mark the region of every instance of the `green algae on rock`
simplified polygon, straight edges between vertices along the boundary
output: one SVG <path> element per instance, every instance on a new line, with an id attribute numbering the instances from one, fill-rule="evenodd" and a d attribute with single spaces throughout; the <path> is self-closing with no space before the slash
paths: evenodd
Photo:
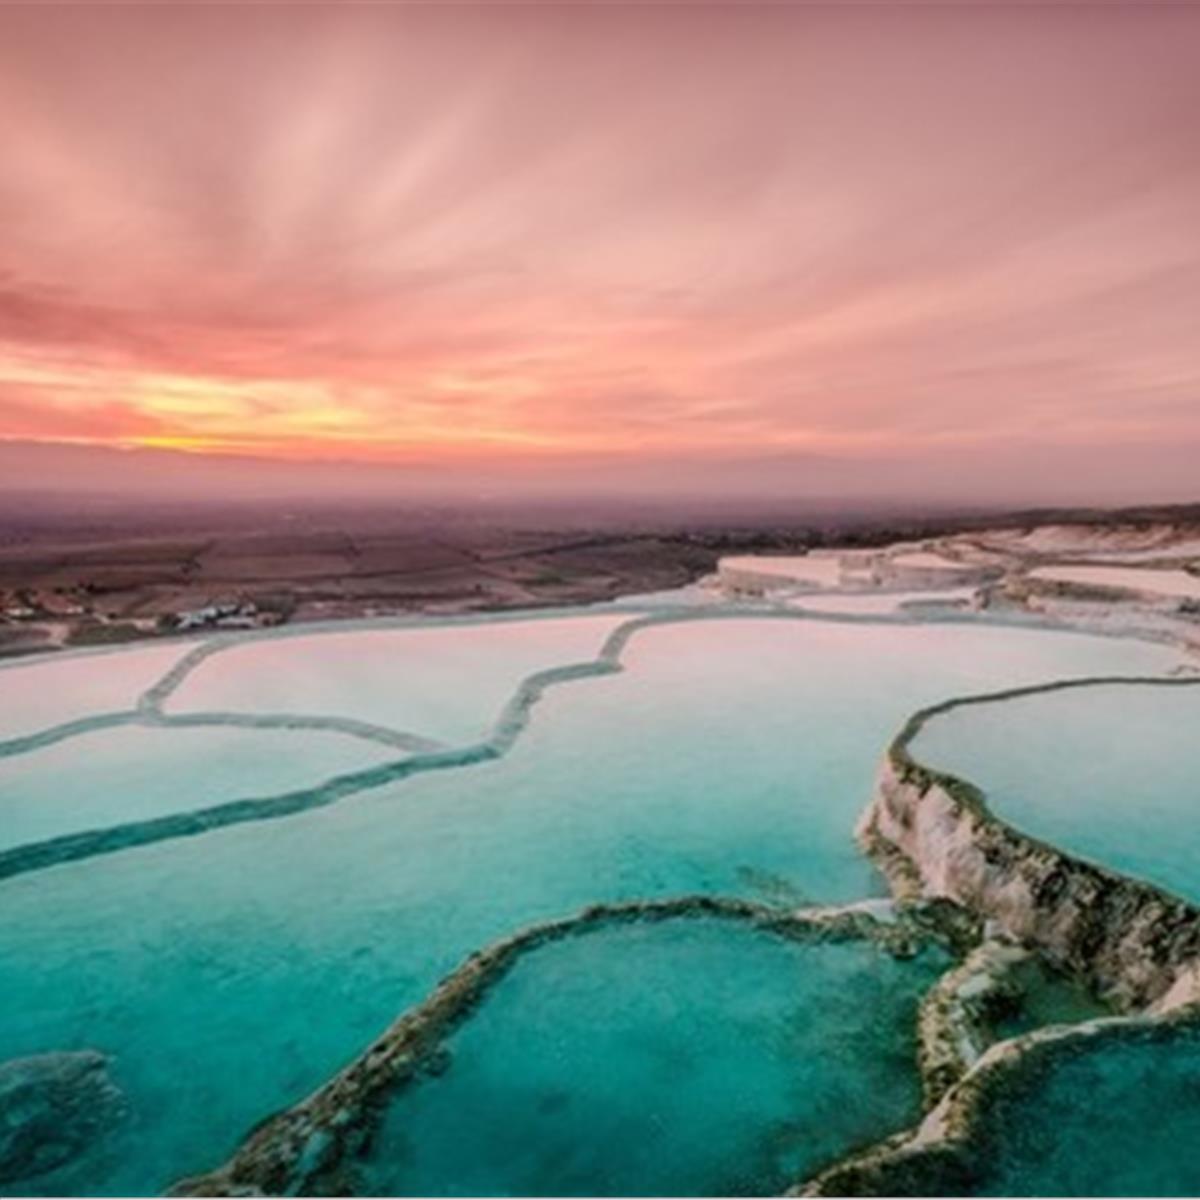
<path id="1" fill-rule="evenodd" d="M 108 1077 L 108 1059 L 94 1050 L 49 1053 L 0 1063 L 0 1186 L 15 1185 L 40 1177 L 75 1159 L 106 1134 L 124 1115 L 123 1097 Z"/>

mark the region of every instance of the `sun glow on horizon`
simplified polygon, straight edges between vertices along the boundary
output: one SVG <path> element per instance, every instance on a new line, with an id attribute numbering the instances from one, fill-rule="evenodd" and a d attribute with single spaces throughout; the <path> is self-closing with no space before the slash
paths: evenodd
<path id="1" fill-rule="evenodd" d="M 1166 453 L 1200 445 L 1200 355 L 1192 327 L 1200 302 L 1200 157 L 1193 119 L 1200 101 L 1200 10 L 929 9 L 711 8 L 378 7 L 225 10 L 0 8 L 0 218 L 8 236 L 0 261 L 0 438 L 322 461 L 567 464 L 586 455 L 650 464 L 747 456 L 922 457 L 931 472 L 945 448 L 1021 447 L 1039 440 L 1088 454 L 1133 440 Z"/>

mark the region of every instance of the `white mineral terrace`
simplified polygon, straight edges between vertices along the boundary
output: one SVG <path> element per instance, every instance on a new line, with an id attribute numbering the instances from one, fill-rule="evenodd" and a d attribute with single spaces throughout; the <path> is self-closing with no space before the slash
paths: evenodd
<path id="1" fill-rule="evenodd" d="M 724 557 L 719 561 L 718 572 L 722 582 L 734 587 L 797 586 L 837 589 L 842 583 L 842 568 L 838 556 L 814 553 L 800 556 L 756 556 L 752 555 Z"/>
<path id="2" fill-rule="evenodd" d="M 915 569 L 925 571 L 943 571 L 952 573 L 976 570 L 977 566 L 950 559 L 933 551 L 915 551 L 901 554 L 889 559 L 890 565 L 902 569 Z"/>
<path id="3" fill-rule="evenodd" d="M 1049 525 L 1030 530 L 1000 530 L 987 533 L 976 540 L 981 544 L 1005 552 L 1031 553 L 1046 556 L 1134 561 L 1185 559 L 1200 556 L 1200 537 L 1183 536 L 1172 526 L 1164 524 L 1144 527 L 1097 525 Z"/>
<path id="4" fill-rule="evenodd" d="M 1031 578 L 1062 583 L 1116 588 L 1183 598 L 1200 599 L 1200 577 L 1181 570 L 1157 570 L 1149 568 L 1131 568 L 1096 566 L 1049 566 L 1038 568 L 1029 573 Z"/>

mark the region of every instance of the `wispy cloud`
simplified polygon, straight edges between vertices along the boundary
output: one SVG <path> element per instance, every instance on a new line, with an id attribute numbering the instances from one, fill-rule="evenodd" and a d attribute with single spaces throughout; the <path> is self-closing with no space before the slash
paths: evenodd
<path id="1" fill-rule="evenodd" d="M 1036 436 L 1079 448 L 1129 439 L 1200 447 L 1200 253 L 1194 218 L 1200 207 L 1200 12 L 1184 9 L 461 8 L 81 8 L 0 10 L 0 435 L 360 458 L 594 454 L 634 459 L 780 452 L 911 455 Z"/>

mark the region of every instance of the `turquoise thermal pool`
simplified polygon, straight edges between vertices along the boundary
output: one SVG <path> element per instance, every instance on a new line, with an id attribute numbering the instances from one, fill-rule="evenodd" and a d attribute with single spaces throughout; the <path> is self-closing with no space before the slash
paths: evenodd
<path id="1" fill-rule="evenodd" d="M 0 852 L 29 843 L 207 807 L 245 796 L 286 791 L 344 772 L 395 759 L 398 751 L 369 741 L 318 730 L 306 731 L 302 738 L 290 731 L 231 727 L 184 728 L 129 726 L 93 731 L 26 754 L 0 757 Z"/>
<path id="2" fill-rule="evenodd" d="M 1017 1065 L 1005 1086 L 983 1104 L 978 1114 L 982 1140 L 977 1158 L 980 1174 L 973 1194 L 1001 1196 L 1194 1196 L 1200 1193 L 1200 1161 L 1195 1152 L 1200 1125 L 1200 1025 L 1193 1023 L 1115 1036 L 1078 1038 L 1046 1060 Z"/>
<path id="3" fill-rule="evenodd" d="M 716 892 L 789 905 L 854 901 L 883 889 L 850 837 L 884 745 L 912 710 L 948 697 L 1075 675 L 1163 673 L 1177 662 L 1174 650 L 1131 641 L 986 625 L 726 616 L 647 626 L 633 633 L 621 656 L 623 671 L 553 683 L 506 754 L 481 761 L 439 758 L 434 769 L 393 779 L 370 739 L 310 728 L 264 731 L 205 727 L 232 755 L 219 770 L 177 729 L 137 725 L 67 740 L 5 761 L 6 779 L 22 779 L 26 820 L 46 832 L 73 827 L 71 770 L 85 770 L 89 742 L 110 765 L 87 803 L 118 823 L 219 796 L 236 803 L 302 781 L 317 806 L 278 820 L 256 820 L 253 804 L 238 823 L 32 871 L 0 881 L 0 947 L 5 1003 L 0 1012 L 0 1060 L 93 1048 L 107 1054 L 128 1111 L 106 1136 L 69 1164 L 19 1184 L 18 1191 L 148 1194 L 224 1160 L 252 1124 L 313 1090 L 472 951 L 520 927 L 600 901 Z M 522 671 L 593 658 L 621 614 L 431 627 L 469 633 L 481 653 L 435 667 L 413 631 L 294 634 L 243 642 L 204 659 L 171 699 L 168 711 L 228 710 L 337 716 L 441 738 L 477 738 L 510 698 Z M 119 668 L 142 649 L 0 670 L 0 686 L 53 669 L 55 690 L 69 697 L 72 668 L 91 704 L 97 662 L 109 667 L 101 702 L 132 706 L 154 672 Z M 708 1178 L 736 1179 L 739 1165 L 703 1166 Z M 190 689 L 220 667 L 222 686 L 209 694 Z M 164 671 L 178 659 L 180 647 L 154 647 Z M 422 755 L 382 747 L 386 761 L 423 761 Z M 686 1191 L 694 1175 L 673 1184 L 660 1174 L 654 1186 Z M 290 656 L 297 655 L 297 692 L 287 686 Z M 587 955 L 583 940 L 552 953 Z M 328 666 L 331 691 L 322 696 L 319 678 Z M 61 786 L 38 772 L 61 771 Z"/>
<path id="4" fill-rule="evenodd" d="M 1032 694 L 951 709 L 930 719 L 910 747 L 916 759 L 965 778 L 982 788 L 994 813 L 1022 831 L 1095 862 L 1151 882 L 1193 901 L 1200 901 L 1200 822 L 1196 821 L 1200 799 L 1200 685 L 1101 684 Z"/>
<path id="5" fill-rule="evenodd" d="M 729 922 L 687 920 L 606 928 L 536 949 L 523 958 L 451 1039 L 439 1075 L 412 1083 L 392 1100 L 360 1170 L 360 1190 L 374 1195 L 775 1195 L 817 1167 L 916 1119 L 920 1097 L 914 1047 L 916 1005 L 947 959 L 929 950 L 913 961 L 897 961 L 869 942 L 799 944 Z"/>

